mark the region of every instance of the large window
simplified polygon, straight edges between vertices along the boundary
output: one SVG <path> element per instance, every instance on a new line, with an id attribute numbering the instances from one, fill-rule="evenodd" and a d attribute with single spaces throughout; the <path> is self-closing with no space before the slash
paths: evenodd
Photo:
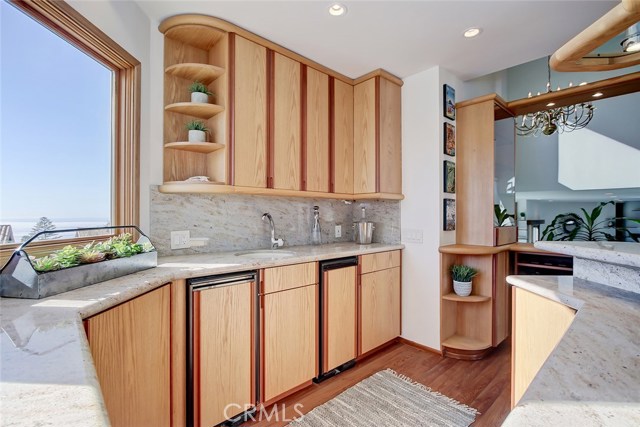
<path id="1" fill-rule="evenodd" d="M 138 223 L 139 63 L 84 18 L 63 2 L 42 0 L 6 2 L 2 0 L 0 4 L 1 35 L 0 110 L 0 257 L 4 258 L 18 244 L 36 231 Z M 88 233 L 63 233 L 55 232 L 38 244 L 49 247 L 92 236 Z"/>

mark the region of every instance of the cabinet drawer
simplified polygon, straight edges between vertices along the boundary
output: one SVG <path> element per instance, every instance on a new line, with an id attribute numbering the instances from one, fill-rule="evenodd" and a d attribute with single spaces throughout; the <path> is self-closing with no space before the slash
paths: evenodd
<path id="1" fill-rule="evenodd" d="M 400 250 L 372 254 L 362 255 L 360 260 L 361 268 L 361 274 L 387 269 L 400 266 Z"/>
<path id="2" fill-rule="evenodd" d="M 266 294 L 318 283 L 317 274 L 317 263 L 312 262 L 265 269 L 264 271 L 263 286 L 261 293 Z"/>

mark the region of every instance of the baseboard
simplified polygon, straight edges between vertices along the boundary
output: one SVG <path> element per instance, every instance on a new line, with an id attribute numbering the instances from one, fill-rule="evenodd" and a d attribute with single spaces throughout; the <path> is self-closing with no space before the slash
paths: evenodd
<path id="1" fill-rule="evenodd" d="M 399 342 L 416 348 L 442 356 L 442 351 L 438 350 L 432 348 L 415 342 L 402 337 L 398 337 L 397 340 Z"/>

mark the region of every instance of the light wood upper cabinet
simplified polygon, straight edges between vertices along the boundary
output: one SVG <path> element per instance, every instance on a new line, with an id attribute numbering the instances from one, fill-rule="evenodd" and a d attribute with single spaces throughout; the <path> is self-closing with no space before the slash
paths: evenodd
<path id="1" fill-rule="evenodd" d="M 261 338 L 262 342 L 263 388 L 262 401 L 267 402 L 304 384 L 309 383 L 317 374 L 317 291 L 316 284 L 263 295 L 262 296 L 262 322 L 263 334 Z"/>
<path id="2" fill-rule="evenodd" d="M 87 334 L 94 363 L 112 426 L 171 426 L 170 399 L 170 295 L 169 284 L 92 317 L 86 320 Z"/>
<path id="3" fill-rule="evenodd" d="M 233 184 L 238 186 L 259 187 L 267 187 L 267 49 L 255 43 L 237 35 L 232 35 L 230 39 L 233 53 L 233 107 L 234 111 L 233 128 Z"/>
<path id="4" fill-rule="evenodd" d="M 307 66 L 306 71 L 306 176 L 306 191 L 312 191 L 329 192 L 329 174 L 330 170 L 329 159 L 329 75 Z"/>
<path id="5" fill-rule="evenodd" d="M 354 193 L 354 90 L 353 86 L 336 79 L 334 79 L 333 94 L 333 141 L 334 145 L 333 168 L 333 191 L 337 193 Z"/>
<path id="6" fill-rule="evenodd" d="M 195 425 L 208 426 L 216 425 L 226 420 L 226 416 L 233 417 L 247 408 L 255 405 L 256 401 L 254 390 L 254 329 L 252 325 L 255 289 L 255 282 L 251 281 L 245 283 L 216 287 L 200 291 L 194 292 L 194 364 L 199 377 L 194 383 L 195 417 Z M 237 405 L 225 414 L 225 409 L 229 404 Z"/>
<path id="7" fill-rule="evenodd" d="M 377 76 L 356 85 L 354 89 L 354 193 L 394 193 L 398 194 L 402 193 L 401 164 L 401 90 L 399 85 L 381 76 Z"/>
<path id="8" fill-rule="evenodd" d="M 273 57 L 273 91 L 272 95 L 273 113 L 272 123 L 273 133 L 273 156 L 271 165 L 273 180 L 270 186 L 277 189 L 292 190 L 301 190 L 301 184 L 301 64 L 298 62 L 276 52 Z"/>

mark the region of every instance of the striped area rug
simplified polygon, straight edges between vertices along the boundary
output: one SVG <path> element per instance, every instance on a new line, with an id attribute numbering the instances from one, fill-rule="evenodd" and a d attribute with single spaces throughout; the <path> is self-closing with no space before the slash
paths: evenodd
<path id="1" fill-rule="evenodd" d="M 292 427 L 370 427 L 374 426 L 395 427 L 441 426 L 446 427 L 468 427 L 475 419 L 479 411 L 429 389 L 425 386 L 397 373 L 390 369 L 379 372 L 351 387 L 336 397 L 289 424 Z"/>

